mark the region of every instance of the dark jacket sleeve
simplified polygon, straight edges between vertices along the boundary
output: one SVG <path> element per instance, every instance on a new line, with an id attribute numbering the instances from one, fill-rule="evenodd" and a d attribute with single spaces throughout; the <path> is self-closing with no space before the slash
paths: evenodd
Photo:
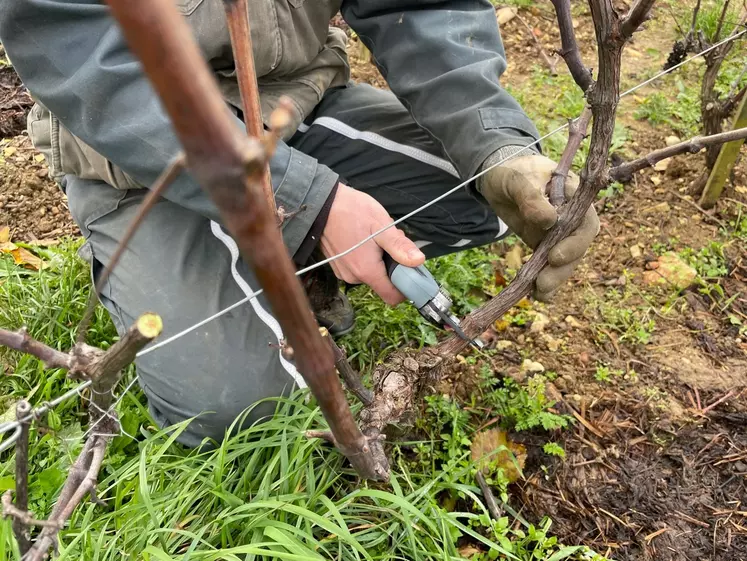
<path id="1" fill-rule="evenodd" d="M 414 118 L 442 147 L 445 154 L 465 179 L 474 175 L 488 156 L 503 148 L 507 154 L 517 151 L 508 147 L 525 146 L 540 138 L 538 131 L 517 102 L 500 84 L 499 79 L 506 69 L 506 60 L 493 5 L 487 0 L 343 0 L 341 11 L 345 20 L 364 42 L 391 89 L 408 109 Z"/>
<path id="2" fill-rule="evenodd" d="M 141 66 L 128 49 L 124 38 L 108 8 L 96 0 L 13 0 L 0 3 L 0 39 L 12 63 L 31 94 L 52 112 L 66 128 L 141 184 L 150 185 L 181 148 L 171 124 Z M 292 255 L 299 247 L 337 180 L 336 174 L 312 158 L 281 143 L 270 166 L 277 203 L 291 214 L 305 204 L 305 209 L 284 223 L 283 236 Z M 167 191 L 166 198 L 220 223 L 219 212 L 189 173 L 183 173 Z M 236 118 L 236 126 L 243 130 L 243 124 Z"/>

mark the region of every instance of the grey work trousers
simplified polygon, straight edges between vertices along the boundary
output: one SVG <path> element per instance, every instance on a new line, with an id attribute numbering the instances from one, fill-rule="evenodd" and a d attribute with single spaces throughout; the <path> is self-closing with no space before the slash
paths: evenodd
<path id="1" fill-rule="evenodd" d="M 196 417 L 179 439 L 187 446 L 198 446 L 206 437 L 220 441 L 238 416 L 260 399 L 284 395 L 305 383 L 294 367 L 281 356 L 277 346 L 283 332 L 262 295 L 136 361 L 139 382 L 147 397 L 152 416 L 161 427 Z M 240 256 L 234 240 L 215 222 L 166 200 L 160 200 L 146 218 L 102 292 L 102 299 L 120 334 L 144 311 L 157 311 L 164 320 L 164 340 L 240 300 L 260 286 Z M 440 155 L 439 149 L 392 94 L 363 84 L 331 90 L 288 143 L 338 173 L 343 182 L 376 198 L 394 218 L 401 217 L 459 183 L 453 166 Z M 87 240 L 82 253 L 90 258 L 94 279 L 110 258 L 146 193 L 142 190 L 118 190 L 105 183 L 67 176 L 64 182 L 71 212 Z M 401 226 L 429 258 L 489 243 L 507 233 L 492 211 L 461 190 L 413 217 Z M 250 423 L 271 412 L 269 407 L 255 407 L 245 420 Z"/>

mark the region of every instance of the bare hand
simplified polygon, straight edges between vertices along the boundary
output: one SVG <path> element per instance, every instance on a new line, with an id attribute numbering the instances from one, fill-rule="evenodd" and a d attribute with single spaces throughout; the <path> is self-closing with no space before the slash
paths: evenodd
<path id="1" fill-rule="evenodd" d="M 406 266 L 416 267 L 424 263 L 425 257 L 418 247 L 400 230 L 392 227 L 352 252 L 330 263 L 333 270 L 338 278 L 350 284 L 366 284 L 388 304 L 393 306 L 404 301 L 404 297 L 394 286 L 389 279 L 382 257 L 385 250 L 394 260 Z M 326 258 L 341 253 L 393 221 L 385 209 L 371 196 L 344 185 L 340 184 L 331 207 L 325 228 L 321 238 L 321 248 Z"/>

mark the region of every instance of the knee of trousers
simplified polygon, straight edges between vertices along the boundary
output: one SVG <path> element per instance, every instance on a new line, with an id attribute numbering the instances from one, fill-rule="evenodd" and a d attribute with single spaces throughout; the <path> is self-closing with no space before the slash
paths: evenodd
<path id="1" fill-rule="evenodd" d="M 275 398 L 288 396 L 299 387 L 277 360 L 251 360 L 251 356 L 240 357 L 237 352 L 233 365 L 227 366 L 223 360 L 211 365 L 209 359 L 199 364 L 186 365 L 173 362 L 174 368 L 165 367 L 164 362 L 173 360 L 173 353 L 156 361 L 138 360 L 137 367 L 141 386 L 147 398 L 149 412 L 160 429 L 186 422 L 186 427 L 176 440 L 187 447 L 199 447 L 206 439 L 219 443 L 228 435 L 271 417 L 276 407 Z"/>
<path id="2" fill-rule="evenodd" d="M 237 245 L 218 225 L 169 201 L 161 201 L 153 207 L 133 238 L 102 292 L 101 300 L 121 335 L 145 310 L 160 313 L 165 329 L 155 345 L 177 334 L 183 334 L 162 347 L 149 350 L 136 360 L 139 382 L 148 399 L 150 412 L 160 427 L 194 419 L 178 439 L 185 445 L 197 446 L 203 438 L 222 439 L 226 431 L 243 412 L 261 400 L 286 395 L 304 383 L 294 366 L 281 357 L 278 344 L 283 335 L 263 295 L 254 298 L 224 314 L 194 328 L 197 324 L 245 298 L 260 286 L 247 265 L 240 260 Z M 68 186 L 71 211 L 84 232 L 92 266 L 108 262 L 138 209 L 143 193 L 118 191 L 103 184 L 73 179 Z M 272 411 L 274 405 L 263 405 L 250 411 L 244 422 L 254 422 Z"/>

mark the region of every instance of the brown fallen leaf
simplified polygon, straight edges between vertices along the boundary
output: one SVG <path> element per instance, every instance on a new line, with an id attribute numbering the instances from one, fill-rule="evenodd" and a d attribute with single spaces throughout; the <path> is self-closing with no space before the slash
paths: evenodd
<path id="1" fill-rule="evenodd" d="M 479 549 L 472 545 L 466 545 L 459 547 L 458 552 L 461 557 L 466 559 L 470 559 L 474 556 L 483 553 L 483 550 Z"/>
<path id="2" fill-rule="evenodd" d="M 40 258 L 24 248 L 19 247 L 9 241 L 4 243 L 0 244 L 0 252 L 9 254 L 13 257 L 15 264 L 20 265 L 28 269 L 39 270 L 44 268 L 48 265 Z"/>
<path id="3" fill-rule="evenodd" d="M 486 475 L 496 468 L 502 468 L 509 482 L 514 482 L 522 476 L 521 470 L 523 470 L 527 456 L 526 448 L 522 445 L 509 440 L 505 432 L 499 429 L 490 429 L 477 434 L 472 438 L 471 454 L 472 460 L 476 462 Z"/>
<path id="4" fill-rule="evenodd" d="M 10 230 L 9 226 L 1 226 L 0 229 L 0 244 L 5 243 L 10 241 Z"/>

